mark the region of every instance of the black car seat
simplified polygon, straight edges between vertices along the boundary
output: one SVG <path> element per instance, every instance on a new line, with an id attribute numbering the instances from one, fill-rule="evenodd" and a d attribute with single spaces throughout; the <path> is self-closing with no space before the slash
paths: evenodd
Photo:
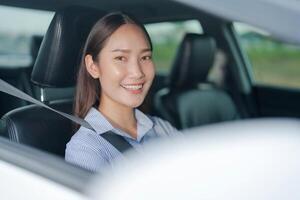
<path id="1" fill-rule="evenodd" d="M 30 84 L 30 80 L 27 75 L 28 73 L 29 67 L 15 67 L 17 66 L 11 67 L 1 66 L 0 69 L 0 78 L 9 83 L 15 87 L 26 93 L 31 95 L 32 93 L 31 87 Z M 21 100 L 6 94 L 2 93 L 0 95 L 0 117 L 2 116 L 9 111 L 16 108 L 27 105 L 29 104 L 25 101 Z"/>
<path id="2" fill-rule="evenodd" d="M 43 38 L 43 36 L 39 35 L 33 35 L 31 39 L 30 52 L 32 60 L 32 68 L 33 66 L 34 65 L 39 51 Z"/>
<path id="3" fill-rule="evenodd" d="M 33 66 L 42 38 L 42 36 L 35 35 L 31 37 L 30 44 L 31 63 L 27 65 L 23 66 L 1 66 L 0 69 L 0 78 L 4 80 L 22 91 L 30 95 L 34 94 L 32 85 L 30 81 L 30 76 Z M 28 105 L 28 103 L 22 100 L 8 95 L 1 92 L 0 97 L 0 117 L 4 114 L 13 109 L 23 106 Z"/>
<path id="4" fill-rule="evenodd" d="M 31 79 L 39 88 L 63 88 L 75 85 L 77 68 L 80 58 L 80 52 L 86 38 L 92 26 L 104 13 L 97 10 L 76 7 L 74 8 L 68 8 L 57 11 L 51 23 L 43 40 L 32 72 Z M 1 130 L 1 135 L 8 138 L 13 141 L 31 146 L 53 153 L 62 157 L 64 156 L 65 146 L 72 135 L 73 131 L 72 122 L 51 111 L 45 109 L 35 105 L 30 105 L 10 111 L 2 119 L 2 124 L 5 128 Z M 68 113 L 72 113 L 72 107 L 73 97 L 62 100 L 55 100 L 47 101 L 47 104 L 56 109 Z"/>
<path id="5" fill-rule="evenodd" d="M 237 119 L 239 116 L 236 106 L 229 94 L 224 90 L 215 86 L 207 81 L 208 74 L 213 64 L 216 50 L 216 44 L 213 38 L 208 36 L 190 33 L 186 34 L 178 50 L 174 64 L 172 68 L 167 87 L 158 92 L 155 97 L 155 107 L 158 113 L 160 113 L 162 117 L 169 121 L 176 127 L 180 129 L 188 128 L 201 125 L 206 124 Z"/>

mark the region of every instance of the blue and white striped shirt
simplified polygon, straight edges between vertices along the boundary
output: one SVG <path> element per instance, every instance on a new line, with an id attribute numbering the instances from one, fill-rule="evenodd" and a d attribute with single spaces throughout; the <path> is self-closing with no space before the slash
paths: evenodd
<path id="1" fill-rule="evenodd" d="M 102 137 L 100 135 L 106 132 L 111 131 L 121 136 L 137 150 L 141 150 L 143 144 L 155 138 L 180 134 L 181 133 L 168 122 L 157 117 L 147 116 L 137 109 L 135 109 L 135 114 L 137 121 L 137 139 L 132 138 L 130 135 L 119 129 L 113 127 L 111 124 L 96 108 L 92 107 L 84 119 L 92 126 L 96 133 L 86 128 L 82 127 L 76 132 L 66 146 L 65 157 L 66 161 L 94 172 L 101 170 L 105 165 L 112 165 L 117 158 L 120 159 L 124 158 L 122 153 L 120 152 L 112 145 Z"/>

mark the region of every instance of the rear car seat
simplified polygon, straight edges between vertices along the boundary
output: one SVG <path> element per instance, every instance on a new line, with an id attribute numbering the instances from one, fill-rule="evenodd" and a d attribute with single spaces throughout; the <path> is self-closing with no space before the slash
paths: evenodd
<path id="1" fill-rule="evenodd" d="M 159 91 L 158 92 L 155 97 L 155 107 L 158 113 L 161 113 L 161 116 L 172 123 L 176 128 L 183 129 L 206 124 L 238 119 L 239 115 L 235 104 L 229 94 L 224 90 L 215 86 L 207 81 L 209 71 L 213 65 L 216 48 L 216 44 L 213 38 L 208 36 L 188 33 L 190 34 L 186 34 L 178 50 L 174 64 L 172 68 L 167 87 Z"/>
<path id="2" fill-rule="evenodd" d="M 31 64 L 27 66 L 6 66 L 8 67 L 2 66 L 0 68 L 0 78 L 11 84 L 27 94 L 35 96 L 34 93 L 32 84 L 30 81 L 30 75 L 32 71 L 33 65 L 35 61 L 42 39 L 42 36 L 34 35 L 31 39 L 30 44 Z M 0 106 L 1 104 L 0 113 L 0 117 L 4 114 L 13 109 L 23 106 L 28 105 L 29 104 L 25 101 L 21 100 L 3 93 L 1 93 L 0 96 Z"/>

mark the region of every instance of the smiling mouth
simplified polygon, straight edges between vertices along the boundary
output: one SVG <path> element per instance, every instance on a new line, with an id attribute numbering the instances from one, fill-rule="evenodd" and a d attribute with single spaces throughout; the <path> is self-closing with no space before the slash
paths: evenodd
<path id="1" fill-rule="evenodd" d="M 121 86 L 125 89 L 131 92 L 132 93 L 137 94 L 142 92 L 142 90 L 144 83 L 140 83 L 142 84 L 122 84 Z"/>

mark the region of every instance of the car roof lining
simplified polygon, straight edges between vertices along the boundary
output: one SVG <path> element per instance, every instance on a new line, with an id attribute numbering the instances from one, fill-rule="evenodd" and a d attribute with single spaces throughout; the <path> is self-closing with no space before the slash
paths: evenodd
<path id="1" fill-rule="evenodd" d="M 116 10 L 129 11 L 143 22 L 144 20 L 152 19 L 154 20 L 157 16 L 165 18 L 176 16 L 184 16 L 197 17 L 201 12 L 201 15 L 213 16 L 216 18 L 228 21 L 240 21 L 251 24 L 268 31 L 275 37 L 286 42 L 296 44 L 300 44 L 299 29 L 299 14 L 297 6 L 299 3 L 295 1 L 286 1 L 285 3 L 281 1 L 259 0 L 242 2 L 235 0 L 218 1 L 218 0 L 211 1 L 189 0 L 154 0 L 150 1 L 128 0 L 125 1 L 121 0 L 101 1 L 97 0 L 89 0 L 85 1 L 81 0 L 62 0 L 58 1 L 54 0 L 43 1 L 35 0 L 28 0 L 24 1 L 20 0 L 2 0 L 1 4 L 20 7 L 55 11 L 62 8 L 70 6 L 77 6 L 92 7 L 101 10 L 109 11 Z M 253 12 L 253 9 L 258 10 L 263 12 Z M 280 23 L 281 29 L 277 28 Z"/>
<path id="2" fill-rule="evenodd" d="M 24 1 L 20 0 L 1 0 L 1 5 L 11 6 L 24 8 L 44 10 L 51 11 L 56 11 L 62 9 L 66 7 L 75 6 L 90 7 L 90 8 L 108 11 L 112 11 L 121 10 L 128 13 L 132 14 L 144 23 L 158 22 L 163 21 L 169 20 L 199 18 L 217 18 L 207 13 L 199 10 L 177 2 L 164 0 L 155 0 L 142 2 L 138 0 L 131 0 L 121 1 L 123 0 L 105 1 L 91 0 L 87 1 L 77 0 L 72 1 L 70 0 L 62 0 L 58 1 L 52 0 L 45 1 L 33 0 L 28 0 Z M 221 18 L 216 17 L 220 20 Z"/>

